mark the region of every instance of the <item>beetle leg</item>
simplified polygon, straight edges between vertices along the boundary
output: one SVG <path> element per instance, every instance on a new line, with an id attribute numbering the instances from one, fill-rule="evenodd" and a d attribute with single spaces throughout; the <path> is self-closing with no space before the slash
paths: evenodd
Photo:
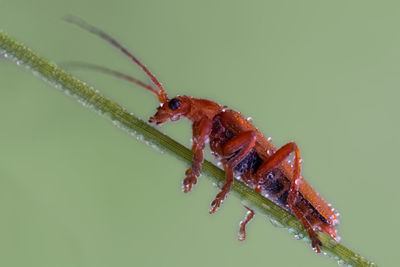
<path id="1" fill-rule="evenodd" d="M 183 191 L 186 193 L 192 190 L 193 185 L 197 183 L 197 178 L 200 174 L 202 164 L 204 160 L 203 153 L 205 142 L 209 135 L 211 131 L 212 127 L 212 121 L 207 119 L 203 119 L 193 123 L 193 137 L 192 152 L 194 152 L 193 163 L 191 168 L 186 171 L 186 176 L 183 182 Z"/>
<path id="2" fill-rule="evenodd" d="M 228 192 L 229 192 L 234 180 L 233 173 L 233 168 L 244 159 L 254 146 L 256 139 L 256 133 L 252 131 L 248 131 L 240 134 L 236 136 L 230 140 L 223 146 L 222 150 L 222 154 L 225 158 L 223 161 L 224 165 L 224 169 L 226 173 L 226 180 L 220 191 L 216 196 L 214 200 L 211 204 L 212 208 L 209 213 L 214 213 L 219 207 L 222 202 L 225 198 Z M 237 154 L 230 158 L 235 152 L 237 152 Z M 229 160 L 225 159 L 229 157 Z"/>
<path id="3" fill-rule="evenodd" d="M 245 228 L 248 223 L 252 220 L 255 214 L 253 210 L 246 206 L 243 206 L 248 210 L 245 217 L 243 221 L 240 222 L 239 235 L 238 241 L 244 241 L 246 237 L 246 232 Z"/>
<path id="4" fill-rule="evenodd" d="M 320 241 L 316 232 L 311 224 L 306 218 L 302 211 L 295 206 L 295 203 L 291 205 L 291 200 L 289 203 L 289 196 L 288 198 L 288 204 L 290 208 L 298 219 L 300 219 L 305 229 L 308 233 L 311 241 L 312 247 L 313 248 L 314 248 L 317 253 L 321 253 L 320 246 L 322 246 L 322 242 Z"/>
<path id="5" fill-rule="evenodd" d="M 257 171 L 256 176 L 258 177 L 262 177 L 266 175 L 274 169 L 278 167 L 291 153 L 295 153 L 293 174 L 287 200 L 288 205 L 298 219 L 301 220 L 306 231 L 307 231 L 312 242 L 312 247 L 315 248 L 318 253 L 320 252 L 320 248 L 319 248 L 322 244 L 317 235 L 312 225 L 306 218 L 304 212 L 297 208 L 296 205 L 297 197 L 299 192 L 299 188 L 300 182 L 302 178 L 300 175 L 301 170 L 300 161 L 301 161 L 300 152 L 295 142 L 292 142 L 285 145 L 278 150 L 266 160 L 263 162 Z"/>
<path id="6" fill-rule="evenodd" d="M 258 169 L 256 173 L 257 177 L 261 177 L 267 174 L 276 168 L 280 166 L 281 163 L 285 161 L 290 154 L 294 152 L 295 153 L 294 164 L 294 169 L 292 181 L 292 186 L 297 184 L 293 182 L 300 178 L 300 160 L 301 160 L 300 156 L 300 152 L 295 142 L 290 142 L 279 149 L 262 163 Z"/>

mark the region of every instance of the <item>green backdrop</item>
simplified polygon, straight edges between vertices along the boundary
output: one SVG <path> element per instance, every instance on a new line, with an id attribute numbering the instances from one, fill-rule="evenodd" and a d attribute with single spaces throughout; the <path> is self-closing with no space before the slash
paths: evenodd
<path id="1" fill-rule="evenodd" d="M 383 266 L 395 266 L 399 234 L 399 168 L 400 24 L 400 3 L 396 1 L 343 0 L 335 1 L 135 1 L 55 1 L 46 0 L 30 1 L 0 0 L 0 28 L 54 62 L 79 61 L 96 63 L 130 73 L 145 80 L 139 69 L 117 51 L 101 40 L 61 20 L 64 15 L 71 14 L 79 16 L 112 34 L 144 61 L 164 84 L 170 96 L 184 94 L 211 99 L 235 109 L 253 118 L 256 125 L 279 146 L 293 140 L 300 146 L 304 162 L 302 175 L 342 214 L 338 230 L 344 244 Z M 23 69 L 0 58 L 0 266 L 83 266 L 335 266 L 335 261 L 314 253 L 304 242 L 297 241 L 285 231 L 275 227 L 265 218 L 258 215 L 248 228 L 248 239 L 241 243 L 237 241 L 238 223 L 246 212 L 233 195 L 227 199 L 218 213 L 208 215 L 209 204 L 218 190 L 206 179 L 201 179 L 191 194 L 181 193 L 181 183 L 187 166 L 169 154 L 162 154 L 115 127 L 106 119 L 85 108 Z M 123 81 L 88 71 L 73 71 L 80 77 L 145 120 L 155 112 L 157 101 L 154 95 Z M 162 125 L 162 131 L 190 146 L 191 128 L 189 121 Z"/>

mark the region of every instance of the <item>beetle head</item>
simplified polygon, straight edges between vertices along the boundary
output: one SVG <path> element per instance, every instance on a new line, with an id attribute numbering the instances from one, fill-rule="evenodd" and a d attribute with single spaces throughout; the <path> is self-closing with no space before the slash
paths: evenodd
<path id="1" fill-rule="evenodd" d="M 157 109 L 157 111 L 155 115 L 149 119 L 149 122 L 152 123 L 161 124 L 169 120 L 171 121 L 175 121 L 179 120 L 181 116 L 184 116 L 188 114 L 190 110 L 190 106 L 191 106 L 189 97 L 185 96 L 177 96 L 177 97 L 170 99 L 166 99 Z"/>

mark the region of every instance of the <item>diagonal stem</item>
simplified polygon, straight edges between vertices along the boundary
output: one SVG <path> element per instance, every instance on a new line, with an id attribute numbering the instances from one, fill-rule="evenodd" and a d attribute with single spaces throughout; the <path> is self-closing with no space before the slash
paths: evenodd
<path id="1" fill-rule="evenodd" d="M 144 141 L 159 149 L 167 151 L 171 153 L 188 164 L 192 164 L 193 153 L 182 145 L 165 135 L 130 113 L 120 105 L 106 98 L 97 91 L 32 51 L 28 48 L 15 40 L 4 32 L 0 31 L 0 56 L 8 58 L 32 71 L 33 73 L 38 74 L 56 88 L 60 88 L 67 94 L 73 97 L 85 106 L 90 108 L 110 118 L 113 122 L 139 139 Z M 243 204 L 254 210 L 259 214 L 266 216 L 274 223 L 286 229 L 293 235 L 309 243 L 310 241 L 307 237 L 302 225 L 293 215 L 248 187 L 243 183 L 239 181 L 235 181 L 231 190 L 241 200 Z M 345 264 L 348 266 L 377 266 L 377 265 L 335 241 L 328 235 L 323 233 L 319 233 L 319 237 L 323 244 L 322 251 L 329 255 L 340 264 Z M 220 169 L 206 160 L 203 165 L 202 172 L 208 176 L 211 180 L 221 186 L 225 179 L 225 173 Z"/>

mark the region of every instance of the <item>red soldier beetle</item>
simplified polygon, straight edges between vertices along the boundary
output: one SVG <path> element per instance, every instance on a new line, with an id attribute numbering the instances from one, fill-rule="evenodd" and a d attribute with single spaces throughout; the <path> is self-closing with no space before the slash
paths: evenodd
<path id="1" fill-rule="evenodd" d="M 185 173 L 186 177 L 183 181 L 183 191 L 186 193 L 191 191 L 200 175 L 205 143 L 209 140 L 212 153 L 221 162 L 226 174 L 226 180 L 220 191 L 211 203 L 210 213 L 215 213 L 226 197 L 236 177 L 260 194 L 264 195 L 297 217 L 302 223 L 310 238 L 313 248 L 319 253 L 322 244 L 317 235 L 316 231 L 325 232 L 338 241 L 339 240 L 334 227 L 338 222 L 337 214 L 333 210 L 305 180 L 301 175 L 301 158 L 298 146 L 293 141 L 278 149 L 249 121 L 238 112 L 227 108 L 209 100 L 195 98 L 188 96 L 177 96 L 170 99 L 162 85 L 149 69 L 122 45 L 109 35 L 79 19 L 68 16 L 67 21 L 75 24 L 107 41 L 135 62 L 151 80 L 154 86 L 142 82 L 130 76 L 120 72 L 97 66 L 85 64 L 84 67 L 95 69 L 132 82 L 150 91 L 156 95 L 160 103 L 154 116 L 149 119 L 149 123 L 161 124 L 168 121 L 178 121 L 182 116 L 192 121 L 193 138 L 192 149 L 194 156 L 192 166 Z M 239 240 L 244 240 L 246 235 L 245 226 L 254 216 L 254 211 L 245 206 L 248 212 L 244 220 L 240 223 Z M 289 164 L 288 157 L 294 154 L 293 165 Z"/>

